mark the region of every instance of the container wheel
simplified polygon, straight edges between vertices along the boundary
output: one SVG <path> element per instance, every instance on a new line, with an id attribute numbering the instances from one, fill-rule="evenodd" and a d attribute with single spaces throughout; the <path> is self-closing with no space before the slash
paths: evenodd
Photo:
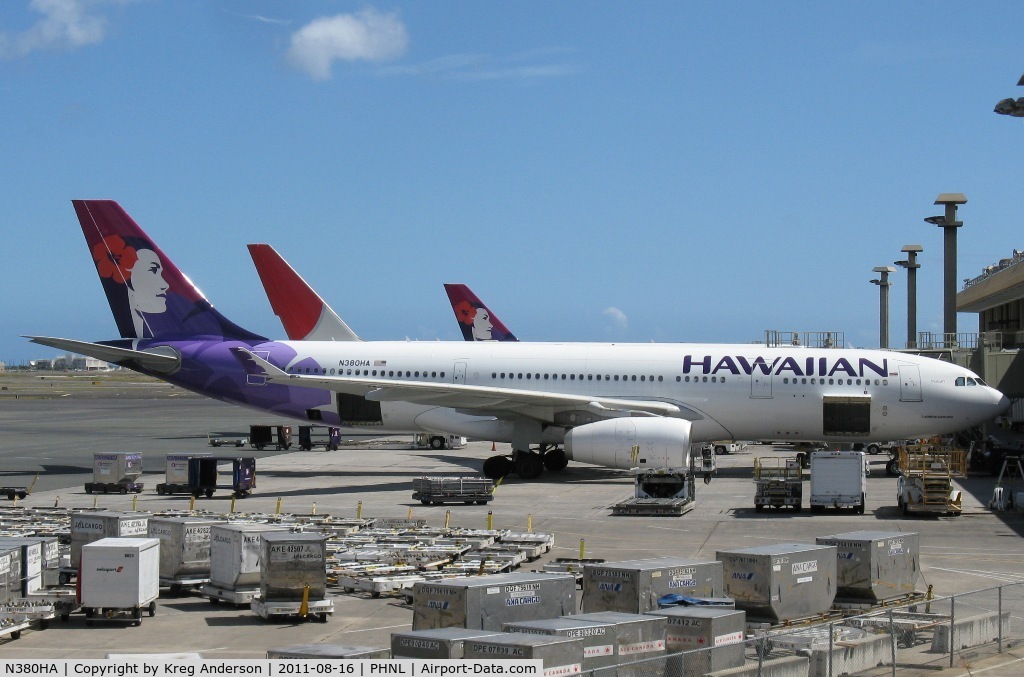
<path id="1" fill-rule="evenodd" d="M 148 614 L 150 617 L 154 617 L 156 612 L 156 605 L 155 601 L 151 601 L 148 606 Z"/>
<path id="2" fill-rule="evenodd" d="M 210 603 L 214 605 L 216 605 L 220 603 L 220 599 L 214 596 L 209 596 L 208 598 Z"/>
<path id="3" fill-rule="evenodd" d="M 256 450 L 261 451 L 264 449 L 264 445 L 262 444 L 255 444 L 253 445 Z"/>
<path id="4" fill-rule="evenodd" d="M 209 488 L 204 491 L 206 497 L 209 498 L 213 496 L 214 490 L 211 488 Z"/>
<path id="5" fill-rule="evenodd" d="M 109 493 L 109 487 L 104 486 L 102 490 L 103 493 L 105 494 Z"/>
<path id="6" fill-rule="evenodd" d="M 61 621 L 66 623 L 67 622 L 68 622 L 70 617 L 70 613 L 61 613 L 60 616 Z"/>
<path id="7" fill-rule="evenodd" d="M 463 502 L 467 505 L 471 505 L 475 502 L 472 500 L 467 500 Z"/>
<path id="8" fill-rule="evenodd" d="M 434 450 L 440 450 L 444 448 L 444 438 L 435 436 L 430 438 L 430 448 Z"/>
<path id="9" fill-rule="evenodd" d="M 420 499 L 420 502 L 424 505 L 430 505 L 431 501 L 428 499 Z"/>
<path id="10" fill-rule="evenodd" d="M 142 607 L 136 607 L 132 609 L 132 617 L 137 620 L 142 618 Z M 137 621 L 136 625 L 140 624 Z"/>
<path id="11" fill-rule="evenodd" d="M 857 514 L 864 514 L 865 510 L 865 496 L 862 492 L 861 500 L 857 508 Z"/>
<path id="12" fill-rule="evenodd" d="M 128 492 L 128 488 L 125 486 L 121 486 L 119 489 L 119 493 L 122 494 L 127 494 Z"/>
<path id="13" fill-rule="evenodd" d="M 88 494 L 92 494 L 93 490 L 92 491 L 92 487 L 88 486 L 85 487 L 85 492 Z"/>
<path id="14" fill-rule="evenodd" d="M 157 491 L 158 495 L 164 495 L 164 490 L 162 486 L 158 485 L 157 487 Z"/>
<path id="15" fill-rule="evenodd" d="M 755 511 L 759 513 L 763 512 L 764 506 L 761 504 L 756 504 L 755 507 Z"/>
<path id="16" fill-rule="evenodd" d="M 486 504 L 486 500 L 482 499 L 478 500 L 476 502 L 477 505 L 482 505 Z"/>
<path id="17" fill-rule="evenodd" d="M 379 591 L 371 591 L 371 598 L 376 599 L 380 598 L 381 594 Z"/>
<path id="18" fill-rule="evenodd" d="M 346 593 L 350 594 L 354 592 L 354 588 L 352 587 L 344 587 L 343 590 Z"/>
<path id="19" fill-rule="evenodd" d="M 18 490 L 17 495 L 19 499 L 25 499 L 28 495 L 27 491 L 19 491 Z"/>
<path id="20" fill-rule="evenodd" d="M 60 573 L 58 576 L 58 583 L 61 585 L 67 585 L 70 581 L 70 576 L 65 573 Z"/>
<path id="21" fill-rule="evenodd" d="M 7 492 L 7 498 L 10 500 L 14 500 L 15 496 L 17 495 L 16 492 L 10 491 L 12 492 Z"/>
<path id="22" fill-rule="evenodd" d="M 794 512 L 798 512 L 798 513 L 802 511 L 802 507 L 800 503 L 794 505 Z"/>
<path id="23" fill-rule="evenodd" d="M 39 624 L 40 630 L 44 630 L 48 629 L 50 623 L 49 619 L 41 619 Z"/>
<path id="24" fill-rule="evenodd" d="M 318 614 L 319 621 L 323 623 L 324 623 L 328 622 L 329 616 L 329 614 L 325 612 Z"/>
<path id="25" fill-rule="evenodd" d="M 16 630 L 11 633 L 11 638 L 15 640 L 20 639 L 21 635 L 21 630 Z"/>

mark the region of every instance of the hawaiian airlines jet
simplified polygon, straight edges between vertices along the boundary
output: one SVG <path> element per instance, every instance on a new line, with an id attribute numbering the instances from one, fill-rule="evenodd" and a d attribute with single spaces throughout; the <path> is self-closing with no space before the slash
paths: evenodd
<path id="1" fill-rule="evenodd" d="M 497 478 L 512 471 L 527 479 L 564 466 L 569 459 L 616 468 L 685 467 L 691 443 L 715 439 L 810 439 L 840 442 L 918 437 L 954 432 L 986 422 L 1008 408 L 1008 399 L 965 368 L 924 357 L 888 351 L 718 344 L 471 342 L 273 341 L 243 329 L 220 314 L 116 202 L 84 199 L 73 203 L 122 339 L 95 343 L 48 337 L 28 337 L 34 342 L 116 363 L 211 397 L 301 420 L 395 432 L 443 432 L 512 443 L 513 455 L 487 458 L 483 472 Z"/>

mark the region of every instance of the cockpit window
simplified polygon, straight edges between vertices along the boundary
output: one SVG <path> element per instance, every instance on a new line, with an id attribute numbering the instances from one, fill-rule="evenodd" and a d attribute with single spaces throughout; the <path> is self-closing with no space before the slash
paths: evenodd
<path id="1" fill-rule="evenodd" d="M 974 378 L 967 377 L 966 382 L 967 380 L 967 386 L 975 386 L 978 384 L 977 383 Z"/>
<path id="2" fill-rule="evenodd" d="M 976 378 L 977 385 L 986 386 L 988 385 L 980 378 Z"/>
<path id="3" fill-rule="evenodd" d="M 957 377 L 955 381 L 955 386 L 964 386 L 966 381 L 965 377 Z"/>

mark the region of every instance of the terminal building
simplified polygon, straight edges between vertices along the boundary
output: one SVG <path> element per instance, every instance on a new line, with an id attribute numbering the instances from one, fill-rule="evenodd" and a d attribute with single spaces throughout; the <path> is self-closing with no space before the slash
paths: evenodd
<path id="1" fill-rule="evenodd" d="M 1013 401 L 1013 421 L 1024 426 L 1024 358 L 1019 351 L 1024 345 L 1024 267 L 1024 251 L 1014 250 L 1011 256 L 985 268 L 979 276 L 965 280 L 963 288 L 956 296 L 956 310 L 963 313 L 978 313 L 978 334 L 958 335 L 954 337 L 940 337 L 944 346 L 952 350 L 952 358 L 959 362 L 963 358 L 968 358 L 964 365 L 970 367 L 991 385 L 997 388 Z M 922 335 L 922 339 L 928 340 L 928 335 Z"/>

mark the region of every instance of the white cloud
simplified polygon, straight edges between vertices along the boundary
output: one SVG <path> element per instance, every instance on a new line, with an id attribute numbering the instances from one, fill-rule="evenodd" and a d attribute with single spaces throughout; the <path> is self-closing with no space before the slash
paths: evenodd
<path id="1" fill-rule="evenodd" d="M 315 19 L 292 34 L 287 56 L 289 62 L 316 80 L 330 79 L 332 63 L 337 60 L 352 61 L 383 61 L 397 58 L 406 52 L 408 37 L 405 26 L 396 13 L 383 14 L 373 9 L 367 9 L 355 14 L 345 14 Z"/>
<path id="2" fill-rule="evenodd" d="M 98 0 L 31 0 L 28 7 L 43 15 L 34 25 L 19 33 L 0 33 L 0 57 L 15 58 L 26 56 L 34 51 L 46 49 L 71 49 L 99 43 L 105 38 L 106 18 L 95 14 L 95 7 L 103 3 Z"/>
<path id="3" fill-rule="evenodd" d="M 579 72 L 579 67 L 565 59 L 570 52 L 560 48 L 534 50 L 509 56 L 497 56 L 485 54 L 452 54 L 417 64 L 393 66 L 382 70 L 385 75 L 408 75 L 450 80 L 475 81 L 502 80 L 534 80 L 571 76 Z M 560 63 L 551 62 L 552 59 L 563 59 Z"/>
<path id="4" fill-rule="evenodd" d="M 628 318 L 624 312 L 617 308 L 613 307 L 610 307 L 603 310 L 602 314 L 611 319 L 615 327 L 619 329 L 624 329 L 628 328 Z"/>

